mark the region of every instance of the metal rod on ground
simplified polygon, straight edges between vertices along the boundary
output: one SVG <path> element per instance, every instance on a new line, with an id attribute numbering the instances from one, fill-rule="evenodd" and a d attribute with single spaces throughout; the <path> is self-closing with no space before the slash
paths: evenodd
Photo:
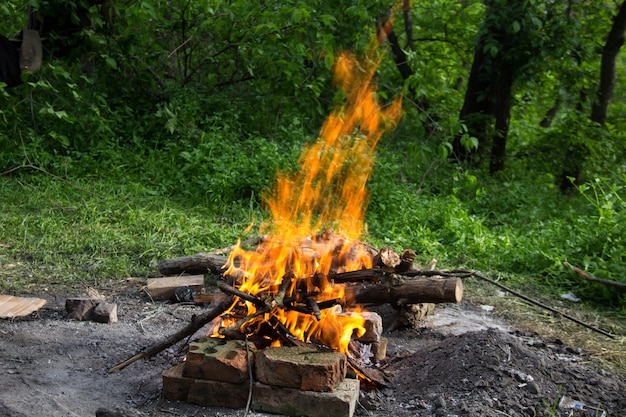
<path id="1" fill-rule="evenodd" d="M 603 330 L 595 327 L 551 307 L 542 303 L 532 299 L 489 278 L 476 271 L 460 270 L 454 270 L 463 273 L 468 273 L 468 276 L 475 276 L 480 279 L 490 283 L 522 299 L 532 304 L 547 310 L 555 314 L 563 317 L 589 329 L 612 339 L 615 339 L 614 335 Z"/>

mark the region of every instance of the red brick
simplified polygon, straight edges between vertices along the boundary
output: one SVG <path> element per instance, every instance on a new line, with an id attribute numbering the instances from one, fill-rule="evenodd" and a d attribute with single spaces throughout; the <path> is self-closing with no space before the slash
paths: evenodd
<path id="1" fill-rule="evenodd" d="M 298 389 L 306 391 L 329 391 L 335 388 L 345 378 L 347 367 L 347 360 L 345 355 L 335 352 L 325 352 L 319 351 L 314 348 L 302 347 L 278 347 L 274 348 L 267 348 L 257 353 L 255 360 L 255 373 L 256 379 L 264 384 Z"/>
<path id="2" fill-rule="evenodd" d="M 344 379 L 334 390 L 327 392 L 304 391 L 291 388 L 269 386 L 258 382 L 254 384 L 252 406 L 255 411 L 261 411 L 289 416 L 318 417 L 352 417 L 359 394 L 359 381 L 355 379 Z"/>
<path id="3" fill-rule="evenodd" d="M 250 386 L 248 382 L 237 384 L 219 381 L 203 380 L 196 379 L 190 388 L 187 399 L 187 402 L 198 405 L 216 407 L 239 408 L 245 408 L 249 394 Z"/>
<path id="4" fill-rule="evenodd" d="M 190 344 L 183 372 L 185 377 L 234 383 L 240 383 L 246 381 L 249 377 L 249 370 L 253 365 L 254 354 L 251 352 L 246 356 L 246 348 L 243 341 L 235 340 L 228 340 L 220 338 L 202 338 L 198 341 Z"/>
<path id="5" fill-rule="evenodd" d="M 194 379 L 182 377 L 182 375 L 184 364 L 182 363 L 162 372 L 163 387 L 162 396 L 163 398 L 174 401 L 186 401 L 189 390 L 194 381 Z"/>
<path id="6" fill-rule="evenodd" d="M 188 378 L 183 376 L 183 369 L 184 365 L 182 363 L 162 373 L 163 381 L 163 385 L 162 398 L 174 401 L 183 401 L 194 404 L 215 407 L 242 408 L 246 405 L 250 387 L 248 382 L 238 384 L 219 381 L 203 380 Z"/>

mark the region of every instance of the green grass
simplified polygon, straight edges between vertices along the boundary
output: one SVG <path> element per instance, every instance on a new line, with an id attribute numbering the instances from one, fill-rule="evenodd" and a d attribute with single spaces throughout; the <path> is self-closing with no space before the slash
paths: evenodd
<path id="1" fill-rule="evenodd" d="M 147 277 L 159 274 L 154 265 L 160 259 L 231 245 L 255 215 L 249 208 L 237 202 L 209 207 L 194 201 L 153 194 L 135 178 L 130 180 L 114 178 L 86 179 L 70 178 L 65 182 L 40 172 L 28 172 L 12 177 L 0 177 L 0 208 L 3 216 L 0 225 L 0 288 L 6 291 L 36 291 L 36 287 L 55 283 L 69 285 L 80 283 L 94 286 L 103 279 L 121 279 L 131 276 Z"/>

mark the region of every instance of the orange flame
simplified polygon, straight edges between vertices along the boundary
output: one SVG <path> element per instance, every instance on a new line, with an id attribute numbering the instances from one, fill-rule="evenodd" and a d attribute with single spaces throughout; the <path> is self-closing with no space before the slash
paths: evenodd
<path id="1" fill-rule="evenodd" d="M 262 226 L 268 235 L 255 251 L 247 251 L 238 246 L 231 251 L 224 275 L 237 276 L 237 290 L 274 300 L 271 309 L 246 322 L 246 328 L 274 316 L 294 335 L 304 341 L 315 340 L 341 352 L 348 353 L 348 345 L 353 332 L 362 333 L 364 320 L 359 316 L 337 316 L 334 309 L 321 310 L 317 319 L 310 314 L 284 309 L 282 304 L 284 296 L 297 298 L 297 292 L 314 293 L 317 302 L 343 297 L 344 285 L 335 285 L 327 279 L 329 272 L 345 272 L 372 267 L 372 257 L 358 241 L 364 226 L 365 210 L 368 199 L 366 184 L 373 168 L 375 147 L 385 131 L 395 126 L 401 116 L 401 98 L 396 98 L 388 108 L 382 108 L 377 99 L 373 78 L 381 58 L 375 55 L 380 37 L 370 49 L 366 59 L 360 60 L 348 53 L 339 54 L 334 69 L 334 81 L 345 93 L 345 103 L 333 111 L 322 126 L 318 140 L 304 149 L 300 158 L 301 170 L 295 174 L 279 173 L 275 187 L 266 200 L 272 220 Z M 254 304 L 246 301 L 246 313 L 249 317 L 258 311 Z M 318 234 L 329 229 L 332 233 Z"/>

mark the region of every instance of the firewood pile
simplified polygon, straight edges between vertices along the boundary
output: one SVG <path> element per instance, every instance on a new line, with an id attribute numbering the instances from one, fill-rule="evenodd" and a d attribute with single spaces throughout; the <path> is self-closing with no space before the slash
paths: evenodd
<path id="1" fill-rule="evenodd" d="M 461 301 L 463 291 L 462 278 L 469 274 L 435 270 L 436 259 L 425 268 L 415 262 L 415 252 L 410 248 L 398 253 L 388 247 L 377 249 L 360 241 L 349 242 L 328 232 L 298 242 L 287 256 L 291 258 L 305 258 L 309 264 L 317 264 L 324 255 L 332 254 L 331 267 L 325 272 L 316 272 L 306 275 L 295 273 L 298 268 L 288 262 L 284 272 L 277 278 L 261 277 L 259 287 L 252 292 L 243 285 L 249 270 L 257 266 L 251 263 L 272 263 L 271 253 L 266 257 L 246 260 L 246 251 L 233 255 L 233 247 L 217 251 L 161 261 L 157 266 L 163 275 L 187 273 L 212 273 L 219 276 L 217 287 L 219 291 L 208 294 L 195 294 L 194 301 L 205 302 L 228 296 L 234 301 L 221 313 L 222 324 L 214 334 L 231 339 L 248 339 L 262 348 L 278 341 L 281 345 L 296 346 L 306 343 L 315 343 L 322 347 L 338 350 L 323 333 L 329 329 L 319 325 L 326 313 L 365 308 L 374 305 L 390 304 L 399 312 L 393 326 L 409 326 L 432 311 L 432 305 L 439 303 L 456 303 Z M 346 272 L 343 266 L 358 257 L 366 257 L 370 267 Z M 263 245 L 276 246 L 276 242 L 268 242 L 264 239 L 255 239 L 246 243 L 253 246 L 253 253 L 263 252 Z M 297 325 L 287 325 L 280 318 L 292 313 L 298 313 Z M 228 258 L 222 254 L 232 252 Z M 303 316 L 309 316 L 312 320 L 305 320 Z"/>
<path id="2" fill-rule="evenodd" d="M 352 246 L 352 252 L 363 249 L 372 257 L 372 267 L 355 271 L 337 272 L 343 262 L 340 257 L 333 261 L 333 266 L 326 276 L 319 274 L 306 277 L 284 276 L 278 288 L 271 288 L 276 294 L 269 298 L 286 308 L 313 315 L 318 314 L 320 309 L 330 308 L 335 305 L 360 306 L 388 304 L 398 308 L 405 305 L 423 303 L 456 303 L 461 301 L 463 292 L 462 279 L 472 274 L 467 271 L 444 271 L 436 270 L 436 258 L 425 267 L 414 262 L 416 254 L 412 249 L 405 249 L 400 255 L 387 246 L 379 250 L 361 241 Z M 202 274 L 211 273 L 220 277 L 218 288 L 225 293 L 239 297 L 263 308 L 268 308 L 267 293 L 253 295 L 240 292 L 235 288 L 240 279 L 238 261 L 234 258 L 234 273 L 225 272 L 224 266 L 228 264 L 228 258 L 222 254 L 232 248 L 210 252 L 204 252 L 189 256 L 162 260 L 158 264 L 159 272 L 164 275 L 173 275 L 185 273 Z M 315 291 L 306 288 L 319 288 L 325 282 L 331 285 L 345 285 L 345 294 L 343 298 L 317 302 Z M 195 301 L 210 301 L 215 295 L 201 295 L 196 295 Z M 313 250 L 312 244 L 329 238 L 323 235 L 309 242 L 309 247 L 304 249 Z M 285 290 L 290 286 L 294 287 L 293 296 L 285 298 Z M 262 243 L 262 238 L 247 242 L 255 244 Z M 333 252 L 341 252 L 340 247 Z"/>

